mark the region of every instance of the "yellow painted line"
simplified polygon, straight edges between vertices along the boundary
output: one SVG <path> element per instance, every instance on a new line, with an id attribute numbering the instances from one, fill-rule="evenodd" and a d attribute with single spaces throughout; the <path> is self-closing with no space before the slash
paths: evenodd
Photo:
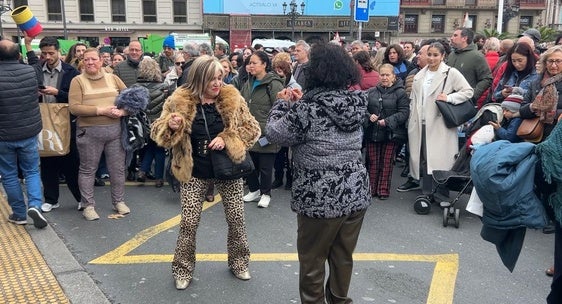
<path id="1" fill-rule="evenodd" d="M 431 281 L 426 304 L 453 304 L 454 292 L 458 270 L 459 259 L 458 254 L 419 255 L 413 254 L 373 253 L 355 253 L 353 256 L 356 262 L 362 261 L 401 262 L 415 262 L 434 263 L 435 265 Z M 173 254 L 156 254 L 126 255 L 160 233 L 166 231 L 180 223 L 180 216 L 178 215 L 160 224 L 148 228 L 140 232 L 131 239 L 120 246 L 104 255 L 89 262 L 89 264 L 110 264 L 115 265 L 134 264 L 157 263 L 171 263 L 173 259 Z M 298 261 L 298 255 L 295 253 L 251 253 L 251 262 L 294 262 Z M 209 254 L 201 253 L 196 255 L 197 262 L 227 262 L 227 254 L 223 253 L 219 254 Z M 217 194 L 214 201 L 209 203 L 205 202 L 203 206 L 203 211 L 217 204 L 222 199 Z"/>
<path id="2" fill-rule="evenodd" d="M 160 255 L 153 255 L 129 256 L 127 254 L 140 246 L 154 236 L 175 226 L 179 225 L 181 217 L 181 215 L 178 215 L 164 222 L 146 229 L 140 232 L 131 239 L 120 246 L 104 255 L 89 262 L 91 264 L 128 264 L 154 262 L 154 263 L 161 262 L 166 262 L 169 260 L 162 260 Z M 221 199 L 220 195 L 216 195 L 213 202 L 204 202 L 203 207 L 203 211 L 218 203 Z"/>

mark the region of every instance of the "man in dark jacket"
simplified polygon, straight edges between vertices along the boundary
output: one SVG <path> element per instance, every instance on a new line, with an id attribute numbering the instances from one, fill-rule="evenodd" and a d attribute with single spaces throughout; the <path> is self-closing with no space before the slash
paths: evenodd
<path id="1" fill-rule="evenodd" d="M 310 47 L 310 45 L 303 40 L 298 40 L 295 46 L 295 62 L 293 68 L 293 75 L 298 84 L 305 90 L 306 88 L 305 77 L 308 66 Z"/>
<path id="2" fill-rule="evenodd" d="M 131 41 L 129 44 L 129 53 L 126 60 L 120 63 L 115 67 L 114 72 L 125 84 L 128 88 L 136 82 L 138 77 L 138 67 L 139 63 L 142 58 L 143 53 L 141 45 L 139 41 Z"/>
<path id="3" fill-rule="evenodd" d="M 32 217 L 35 228 L 45 228 L 47 223 L 40 210 L 42 201 L 41 186 L 39 171 L 39 157 L 37 137 L 42 128 L 41 116 L 37 101 L 38 95 L 38 86 L 37 75 L 33 67 L 19 63 L 20 53 L 16 44 L 8 40 L 0 40 L 0 98 L 0 173 L 9 204 L 13 213 L 9 215 L 8 221 L 20 225 L 27 224 L 27 216 Z M 18 168 L 22 173 L 26 183 L 27 204 L 29 208 L 26 208 L 26 204 L 18 176 Z"/>
<path id="4" fill-rule="evenodd" d="M 126 60 L 122 62 L 115 66 L 114 73 L 124 82 L 127 87 L 129 87 L 136 83 L 138 78 L 138 68 L 139 64 L 142 59 L 143 51 L 140 42 L 135 40 L 130 42 L 128 47 L 129 49 L 129 53 Z M 127 180 L 132 181 L 136 179 L 137 154 L 136 151 L 133 160 L 129 166 L 127 176 Z"/>
<path id="5" fill-rule="evenodd" d="M 42 77 L 44 87 L 40 89 L 39 101 L 45 103 L 68 103 L 68 94 L 71 80 L 80 73 L 75 68 L 61 60 L 59 56 L 60 45 L 58 41 L 55 37 L 44 37 L 39 44 L 43 61 L 39 60 L 31 48 L 31 42 L 32 38 L 26 36 L 25 39 L 28 61 L 29 65 L 34 65 Z M 42 157 L 40 162 L 41 166 L 41 178 L 43 185 L 43 193 L 46 201 L 41 205 L 42 212 L 49 212 L 53 209 L 59 208 L 59 174 L 64 174 L 67 186 L 78 203 L 78 209 L 80 209 L 81 196 L 78 184 L 78 175 L 79 161 L 78 152 L 76 144 L 76 129 L 75 116 L 70 116 L 71 126 L 70 151 L 66 156 L 50 157 Z"/>
<path id="6" fill-rule="evenodd" d="M 492 78 L 491 71 L 482 53 L 478 51 L 477 46 L 472 42 L 474 35 L 473 31 L 467 28 L 456 29 L 451 37 L 451 47 L 455 49 L 449 54 L 447 61 L 448 65 L 455 68 L 460 71 L 474 90 L 474 93 L 472 99 L 474 105 L 480 97 L 490 86 L 492 82 Z"/>

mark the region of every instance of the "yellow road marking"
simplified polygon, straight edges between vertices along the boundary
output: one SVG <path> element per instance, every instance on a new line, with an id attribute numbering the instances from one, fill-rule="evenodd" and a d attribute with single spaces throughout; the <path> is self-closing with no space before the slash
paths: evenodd
<path id="1" fill-rule="evenodd" d="M 386 262 L 390 261 L 405 262 L 423 262 L 435 264 L 426 304 L 453 304 L 454 291 L 458 269 L 458 254 L 425 255 L 407 254 L 377 253 L 354 253 L 354 261 L 379 261 Z M 126 255 L 160 233 L 180 224 L 180 214 L 164 222 L 146 229 L 140 232 L 130 240 L 108 253 L 89 262 L 89 264 L 133 264 L 156 263 L 170 263 L 173 259 L 173 254 L 154 254 Z M 298 255 L 295 253 L 251 253 L 251 261 L 256 262 L 278 262 L 289 261 L 293 262 L 298 261 Z M 198 262 L 223 262 L 227 261 L 227 254 L 197 254 L 196 258 Z M 203 211 L 215 205 L 221 200 L 220 195 L 216 195 L 213 202 L 203 204 Z"/>

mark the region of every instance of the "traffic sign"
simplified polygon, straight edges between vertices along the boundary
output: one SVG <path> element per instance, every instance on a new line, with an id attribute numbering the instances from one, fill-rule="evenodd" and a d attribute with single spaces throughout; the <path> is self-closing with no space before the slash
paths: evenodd
<path id="1" fill-rule="evenodd" d="M 357 22 L 368 22 L 369 20 L 369 0 L 355 0 L 355 9 L 354 20 Z"/>

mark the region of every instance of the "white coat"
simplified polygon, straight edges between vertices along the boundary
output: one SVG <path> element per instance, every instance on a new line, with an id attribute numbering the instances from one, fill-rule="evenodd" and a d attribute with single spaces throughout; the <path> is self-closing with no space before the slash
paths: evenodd
<path id="1" fill-rule="evenodd" d="M 412 86 L 410 110 L 410 114 L 408 122 L 408 131 L 410 154 L 410 173 L 414 179 L 420 179 L 420 159 L 422 144 L 422 111 L 425 111 L 426 139 L 425 148 L 427 152 L 427 169 L 429 174 L 432 174 L 433 170 L 450 170 L 454 162 L 454 158 L 458 151 L 458 139 L 457 128 L 447 128 L 440 112 L 435 102 L 438 95 L 442 92 L 447 93 L 447 102 L 457 104 L 468 101 L 473 95 L 473 90 L 462 74 L 456 68 L 451 68 L 442 62 L 438 68 L 429 89 L 429 94 L 424 94 L 423 89 L 423 84 L 428 70 L 427 66 L 421 70 L 415 75 Z M 443 85 L 447 71 L 450 68 L 444 90 Z M 422 101 L 424 96 L 428 96 L 423 106 Z"/>

